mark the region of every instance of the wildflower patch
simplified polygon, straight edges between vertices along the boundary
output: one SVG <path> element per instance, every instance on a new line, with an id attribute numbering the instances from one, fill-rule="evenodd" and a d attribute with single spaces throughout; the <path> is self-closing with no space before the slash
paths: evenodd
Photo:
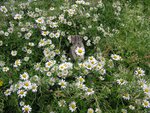
<path id="1" fill-rule="evenodd" d="M 101 0 L 94 2 L 90 0 L 62 1 L 47 1 L 29 0 L 25 2 L 20 1 L 9 0 L 1 5 L 0 6 L 0 14 L 3 19 L 3 23 L 0 24 L 0 77 L 3 79 L 0 79 L 0 97 L 3 96 L 4 100 L 0 98 L 1 103 L 6 104 L 0 108 L 0 111 L 7 113 L 12 109 L 12 113 L 69 113 L 73 112 L 78 113 L 124 113 L 131 112 L 140 113 L 149 112 L 150 104 L 150 90 L 149 79 L 147 79 L 148 73 L 148 65 L 140 65 L 140 63 L 132 62 L 128 59 L 128 55 L 134 56 L 135 61 L 140 62 L 141 59 L 137 61 L 136 57 L 133 55 L 135 51 L 132 50 L 128 52 L 124 46 L 125 45 L 115 46 L 111 46 L 111 40 L 115 40 L 115 38 L 125 32 L 124 28 L 126 27 L 124 14 L 125 12 L 125 8 L 130 6 L 130 2 L 115 1 L 111 2 Z M 124 44 L 128 44 L 128 38 Z M 116 42 L 121 44 L 121 40 Z M 120 49 L 121 47 L 126 50 Z"/>

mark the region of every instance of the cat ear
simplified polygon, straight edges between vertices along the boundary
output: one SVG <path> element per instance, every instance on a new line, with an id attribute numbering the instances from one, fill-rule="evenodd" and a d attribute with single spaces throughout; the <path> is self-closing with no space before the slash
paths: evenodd
<path id="1" fill-rule="evenodd" d="M 80 36 L 79 38 L 79 42 L 82 42 L 83 40 Z"/>
<path id="2" fill-rule="evenodd" d="M 78 35 L 76 35 L 76 41 L 81 42 L 82 42 L 82 38 Z"/>
<path id="3" fill-rule="evenodd" d="M 71 36 L 71 43 L 74 44 L 76 43 L 76 36 Z"/>
<path id="4" fill-rule="evenodd" d="M 74 44 L 82 42 L 82 38 L 78 35 L 73 35 L 75 36 L 71 36 L 71 43 Z"/>

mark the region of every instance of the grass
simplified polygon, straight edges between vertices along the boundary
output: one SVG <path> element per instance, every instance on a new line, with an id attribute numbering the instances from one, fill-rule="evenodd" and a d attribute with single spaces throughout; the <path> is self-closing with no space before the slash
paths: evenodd
<path id="1" fill-rule="evenodd" d="M 113 0 L 103 0 L 104 7 L 105 11 L 97 11 L 98 14 L 100 12 L 101 18 L 98 22 L 103 24 L 106 29 L 108 25 L 110 29 L 117 29 L 119 32 L 112 36 L 103 36 L 102 33 L 95 31 L 96 27 L 91 30 L 86 32 L 85 34 L 93 38 L 98 34 L 101 38 L 100 42 L 96 46 L 92 46 L 89 50 L 87 54 L 93 55 L 96 51 L 93 49 L 100 49 L 107 62 L 111 55 L 112 54 L 118 54 L 124 58 L 121 64 L 115 62 L 116 68 L 114 69 L 109 69 L 105 81 L 99 81 L 98 76 L 100 74 L 96 73 L 95 75 L 89 74 L 89 76 L 84 78 L 88 81 L 86 85 L 95 89 L 95 93 L 93 97 L 84 97 L 83 92 L 77 89 L 74 89 L 74 86 L 68 86 L 68 88 L 64 90 L 60 90 L 57 86 L 53 88 L 48 83 L 48 78 L 44 76 L 44 74 L 40 72 L 38 75 L 40 77 L 42 85 L 39 88 L 37 94 L 32 94 L 32 92 L 28 92 L 30 96 L 27 96 L 24 100 L 32 106 L 32 112 L 43 113 L 48 113 L 52 111 L 55 111 L 59 113 L 69 113 L 68 106 L 60 109 L 57 104 L 59 100 L 65 98 L 68 105 L 71 100 L 75 100 L 78 104 L 78 108 L 76 112 L 83 113 L 87 112 L 87 109 L 92 107 L 99 108 L 102 112 L 107 113 L 120 113 L 122 108 L 127 106 L 130 104 L 121 98 L 122 95 L 121 92 L 128 92 L 133 93 L 136 98 L 136 93 L 139 93 L 139 98 L 145 97 L 137 90 L 139 88 L 135 86 L 137 80 L 132 77 L 133 71 L 129 70 L 135 70 L 138 66 L 145 70 L 146 76 L 145 78 L 149 84 L 150 80 L 149 78 L 150 72 L 150 26 L 150 6 L 149 8 L 150 0 L 139 1 L 141 0 L 120 0 L 122 10 L 121 10 L 119 18 L 114 15 L 114 11 L 112 7 Z M 30 56 L 32 60 L 24 64 L 25 66 L 18 71 L 11 69 L 10 73 L 5 73 L 0 70 L 0 80 L 4 81 L 3 86 L 0 86 L 0 113 L 10 113 L 10 109 L 12 113 L 22 113 L 19 105 L 19 99 L 16 94 L 6 97 L 3 92 L 11 85 L 8 84 L 10 80 L 17 82 L 19 80 L 19 76 L 24 70 L 29 72 L 32 76 L 38 73 L 31 67 L 34 67 L 32 63 L 40 61 L 43 56 L 42 52 L 39 48 L 35 48 Z M 25 39 L 18 39 L 16 34 L 20 29 L 15 26 L 16 32 L 6 39 L 2 36 L 0 36 L 0 40 L 3 40 L 5 44 L 4 46 L 0 47 L 0 60 L 6 61 L 6 65 L 12 64 L 17 58 L 11 58 L 10 54 L 11 50 L 17 49 L 20 54 L 19 58 L 22 58 L 26 56 L 22 50 L 23 45 L 27 45 L 28 41 L 21 42 Z M 46 16 L 53 15 L 59 15 L 61 11 L 60 11 L 59 7 L 65 2 L 62 0 L 43 0 L 36 3 L 31 4 L 29 9 L 33 9 L 37 7 L 46 11 L 51 7 L 56 7 L 57 10 L 53 12 L 48 11 Z M 121 78 L 128 80 L 131 84 L 126 87 L 122 87 L 111 81 Z M 80 18 L 80 14 L 79 17 L 71 19 L 77 23 L 79 28 L 75 32 L 79 33 L 81 29 L 82 25 L 86 24 L 85 18 Z M 0 26 L 0 30 L 7 30 L 8 22 L 14 19 L 10 18 L 4 17 L 6 18 L 0 18 L 1 25 Z M 38 43 L 41 37 L 39 32 L 35 30 L 34 38 L 32 40 L 33 42 Z M 143 108 L 139 107 L 134 111 L 128 111 L 134 113 L 147 113 L 148 111 Z M 62 26 L 62 30 L 67 31 L 67 29 L 70 33 L 74 33 L 74 27 L 66 27 Z M 8 0 L 7 1 L 2 0 L 0 3 L 8 7 L 13 0 Z M 15 1 L 14 7 L 18 7 L 18 3 L 26 2 L 26 0 Z M 60 46 L 64 49 L 70 46 L 63 44 Z M 82 73 L 77 69 L 74 71 L 77 75 Z M 68 81 L 75 81 L 75 78 L 67 78 Z M 94 6 L 97 0 L 90 0 Z M 91 26 L 95 24 L 91 21 L 87 21 Z M 24 24 L 29 17 L 25 17 Z M 30 20 L 34 23 L 34 18 Z M 4 16 L 3 15 L 0 11 L 0 15 Z M 88 6 L 86 10 L 88 13 Z M 17 21 L 15 24 L 17 25 Z"/>

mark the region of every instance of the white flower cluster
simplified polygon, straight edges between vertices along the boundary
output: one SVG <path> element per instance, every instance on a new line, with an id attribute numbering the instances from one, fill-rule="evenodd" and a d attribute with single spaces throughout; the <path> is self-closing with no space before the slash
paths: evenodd
<path id="1" fill-rule="evenodd" d="M 20 81 L 17 82 L 19 83 L 13 84 L 11 85 L 9 89 L 8 89 L 3 93 L 7 96 L 8 96 L 15 92 L 16 92 L 19 98 L 21 99 L 25 97 L 26 97 L 28 92 L 31 91 L 34 93 L 37 92 L 38 86 L 39 85 L 38 82 L 40 81 L 38 81 L 39 79 L 37 75 L 36 77 L 36 75 L 30 78 L 29 74 L 26 72 L 22 72 L 24 73 L 20 74 Z M 30 106 L 31 105 L 24 105 L 24 103 L 25 102 L 21 101 L 22 111 L 25 113 L 30 113 L 32 109 Z M 32 81 L 34 82 L 31 82 Z"/>
<path id="2" fill-rule="evenodd" d="M 26 103 L 26 97 L 31 93 L 40 93 L 43 86 L 45 91 L 53 95 L 58 102 L 59 107 L 64 107 L 68 105 L 70 112 L 78 112 L 78 103 L 75 98 L 83 99 L 92 102 L 94 99 L 94 103 L 99 104 L 96 100 L 96 96 L 102 93 L 100 98 L 105 99 L 109 98 L 108 96 L 115 92 L 117 98 L 123 102 L 122 97 L 126 102 L 130 102 L 128 108 L 133 111 L 136 107 L 141 106 L 146 108 L 150 108 L 150 86 L 144 78 L 146 72 L 142 68 L 138 67 L 135 71 L 133 76 L 129 76 L 135 82 L 131 82 L 126 75 L 131 73 L 127 73 L 122 69 L 120 73 L 118 68 L 124 60 L 123 57 L 118 54 L 112 54 L 106 59 L 97 48 L 99 45 L 102 38 L 111 37 L 119 31 L 116 28 L 112 29 L 104 23 L 101 23 L 101 14 L 98 10 L 105 10 L 102 0 L 100 0 L 96 6 L 89 5 L 91 4 L 83 0 L 78 0 L 73 4 L 62 4 L 57 14 L 55 14 L 56 7 L 52 7 L 47 11 L 41 9 L 36 6 L 37 1 L 24 3 L 18 4 L 18 14 L 15 8 L 6 9 L 6 6 L 0 6 L 0 12 L 4 14 L 5 18 L 12 17 L 12 20 L 8 24 L 7 28 L 1 30 L 0 35 L 4 39 L 0 39 L 0 47 L 4 48 L 3 52 L 4 54 L 3 58 L 0 62 L 0 70 L 4 76 L 6 75 L 10 81 L 11 77 L 15 79 L 14 81 L 9 83 L 10 87 L 4 91 L 5 96 L 9 96 L 15 93 L 19 99 L 21 108 L 24 113 L 29 113 L 34 109 L 29 106 L 33 103 Z M 75 54 L 80 57 L 86 56 L 81 60 L 73 60 L 70 53 L 71 41 L 71 36 L 76 34 L 80 35 L 83 41 L 85 47 L 76 46 L 75 50 Z M 112 3 L 115 10 L 115 15 L 119 17 L 121 10 L 121 5 L 119 1 Z M 95 109 L 91 106 L 87 109 L 87 113 L 100 113 L 101 111 L 99 107 Z M 56 97 L 55 92 L 60 92 L 61 98 Z M 121 112 L 127 112 L 127 109 L 122 109 Z M 73 98 L 70 97 L 77 93 L 77 95 Z M 29 6 L 31 5 L 35 4 L 35 8 Z M 5 48 L 11 51 L 5 52 Z M 140 102 L 137 102 L 141 96 Z M 116 93 L 115 87 L 118 89 Z M 69 88 L 72 88 L 70 92 Z M 40 91 L 38 92 L 38 87 Z M 133 92 L 128 90 L 133 90 Z"/>

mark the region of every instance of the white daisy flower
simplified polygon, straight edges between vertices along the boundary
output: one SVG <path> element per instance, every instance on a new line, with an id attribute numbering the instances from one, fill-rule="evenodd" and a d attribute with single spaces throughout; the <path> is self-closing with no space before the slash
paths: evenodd
<path id="1" fill-rule="evenodd" d="M 82 47 L 77 47 L 75 51 L 78 56 L 83 56 L 85 53 L 85 49 Z"/>
<path id="2" fill-rule="evenodd" d="M 60 37 L 60 33 L 58 32 L 54 34 L 56 38 L 59 38 Z"/>
<path id="3" fill-rule="evenodd" d="M 52 74 L 53 73 L 49 71 L 45 74 L 48 76 L 51 76 Z"/>
<path id="4" fill-rule="evenodd" d="M 9 71 L 9 68 L 8 67 L 4 67 L 2 68 L 3 72 L 5 72 Z"/>
<path id="5" fill-rule="evenodd" d="M 97 65 L 98 61 L 96 60 L 91 60 L 89 61 L 93 68 L 94 67 Z"/>
<path id="6" fill-rule="evenodd" d="M 69 15 L 72 16 L 75 14 L 75 9 L 69 9 L 68 12 Z"/>
<path id="7" fill-rule="evenodd" d="M 129 105 L 129 109 L 134 110 L 135 108 L 135 106 L 131 105 Z"/>
<path id="8" fill-rule="evenodd" d="M 103 68 L 99 70 L 100 74 L 102 75 L 106 74 L 106 70 Z"/>
<path id="9" fill-rule="evenodd" d="M 49 60 L 51 61 L 49 61 L 45 63 L 45 67 L 50 68 L 57 62 L 55 61 Z"/>
<path id="10" fill-rule="evenodd" d="M 12 84 L 9 89 L 13 92 L 15 92 L 17 89 L 15 85 L 13 84 Z"/>
<path id="11" fill-rule="evenodd" d="M 124 85 L 128 82 L 125 80 L 121 79 L 117 79 L 117 83 L 120 85 Z"/>
<path id="12" fill-rule="evenodd" d="M 5 62 L 4 61 L 0 61 L 0 67 L 1 67 L 5 66 Z"/>
<path id="13" fill-rule="evenodd" d="M 75 103 L 74 101 L 70 103 L 69 106 L 70 111 L 72 112 L 76 111 L 77 107 L 76 106 L 76 101 Z"/>
<path id="14" fill-rule="evenodd" d="M 9 36 L 9 33 L 7 32 L 4 33 L 5 36 Z"/>
<path id="15" fill-rule="evenodd" d="M 27 92 L 28 91 L 23 90 L 19 90 L 17 91 L 18 97 L 22 98 L 26 96 Z"/>
<path id="16" fill-rule="evenodd" d="M 85 36 L 82 38 L 86 41 L 89 39 L 87 38 L 89 37 Z"/>
<path id="17" fill-rule="evenodd" d="M 65 107 L 66 103 L 66 101 L 65 100 L 62 100 L 58 101 L 59 108 L 60 107 Z"/>
<path id="18" fill-rule="evenodd" d="M 42 31 L 42 36 L 47 36 L 49 33 L 49 31 Z"/>
<path id="19" fill-rule="evenodd" d="M 16 84 L 16 88 L 19 89 L 21 89 L 23 87 L 23 83 L 24 82 L 20 81 Z"/>
<path id="20" fill-rule="evenodd" d="M 37 19 L 36 22 L 40 24 L 43 24 L 44 22 L 44 21 L 43 17 L 41 17 Z"/>
<path id="21" fill-rule="evenodd" d="M 91 40 L 88 40 L 86 43 L 87 46 L 91 46 L 92 44 L 91 45 Z"/>
<path id="22" fill-rule="evenodd" d="M 123 113 L 127 113 L 127 110 L 125 109 L 121 109 L 121 112 Z"/>
<path id="23" fill-rule="evenodd" d="M 36 46 L 35 45 L 33 42 L 29 42 L 28 45 L 32 47 Z"/>
<path id="24" fill-rule="evenodd" d="M 94 113 L 94 110 L 91 108 L 89 108 L 87 112 L 88 113 Z"/>
<path id="25" fill-rule="evenodd" d="M 128 100 L 130 99 L 130 95 L 127 93 L 126 92 L 123 96 L 123 99 Z"/>
<path id="26" fill-rule="evenodd" d="M 24 72 L 24 73 L 20 75 L 20 78 L 23 80 L 28 80 L 29 78 L 29 74 L 26 72 Z"/>
<path id="27" fill-rule="evenodd" d="M 105 81 L 105 78 L 101 76 L 98 78 L 103 81 L 104 79 Z"/>
<path id="28" fill-rule="evenodd" d="M 4 92 L 5 96 L 7 96 L 11 95 L 11 91 L 12 90 L 8 89 Z"/>
<path id="29" fill-rule="evenodd" d="M 16 56 L 17 55 L 17 51 L 13 50 L 15 51 L 11 51 L 11 55 L 13 56 Z"/>
<path id="30" fill-rule="evenodd" d="M 29 62 L 29 57 L 24 57 L 24 59 L 23 60 L 27 62 L 28 60 Z"/>
<path id="31" fill-rule="evenodd" d="M 144 76 L 145 75 L 145 71 L 141 68 L 138 67 L 135 72 L 134 74 L 136 74 L 134 75 L 141 77 L 139 76 Z"/>
<path id="32" fill-rule="evenodd" d="M 111 57 L 112 59 L 118 61 L 122 59 L 119 55 L 116 54 L 112 54 Z"/>
<path id="33" fill-rule="evenodd" d="M 144 86 L 143 84 L 143 89 L 144 93 L 150 95 L 150 86 L 148 86 L 145 84 Z"/>
<path id="34" fill-rule="evenodd" d="M 77 4 L 83 4 L 84 6 L 85 2 L 84 0 L 77 0 L 76 3 Z"/>
<path id="35" fill-rule="evenodd" d="M 16 20 L 18 19 L 19 21 L 22 17 L 22 15 L 18 14 L 17 13 L 14 17 L 15 21 Z"/>
<path id="36" fill-rule="evenodd" d="M 55 78 L 51 77 L 48 82 L 52 87 L 55 83 L 56 81 L 56 79 Z"/>
<path id="37" fill-rule="evenodd" d="M 33 83 L 31 87 L 32 87 L 32 92 L 37 92 L 37 88 L 38 88 L 37 84 Z"/>
<path id="38" fill-rule="evenodd" d="M 86 86 L 82 83 L 77 82 L 76 84 L 77 88 L 85 90 L 86 88 Z"/>
<path id="39" fill-rule="evenodd" d="M 54 33 L 50 33 L 49 36 L 50 38 L 54 38 L 55 36 L 55 34 Z"/>
<path id="40" fill-rule="evenodd" d="M 67 71 L 69 70 L 64 70 L 58 73 L 58 75 L 59 77 L 66 78 L 69 72 Z"/>
<path id="41" fill-rule="evenodd" d="M 140 79 L 139 81 L 138 79 L 138 83 L 141 87 L 145 87 L 143 86 L 146 85 L 146 80 L 142 79 Z"/>
<path id="42" fill-rule="evenodd" d="M 66 67 L 66 69 L 72 69 L 73 68 L 73 64 L 70 62 L 65 62 L 64 64 Z"/>
<path id="43" fill-rule="evenodd" d="M 150 105 L 149 101 L 145 100 L 143 102 L 143 106 L 146 108 L 150 108 Z"/>
<path id="44" fill-rule="evenodd" d="M 66 80 L 60 80 L 58 84 L 62 87 L 60 88 L 66 88 L 67 84 L 68 83 L 64 81 Z"/>
<path id="45" fill-rule="evenodd" d="M 92 95 L 94 94 L 94 90 L 91 88 L 86 88 L 86 95 L 89 95 L 87 96 Z"/>
<path id="46" fill-rule="evenodd" d="M 40 70 L 41 64 L 40 63 L 36 63 L 34 66 L 35 71 L 36 70 Z"/>
<path id="47" fill-rule="evenodd" d="M 14 66 L 15 67 L 17 67 L 21 65 L 21 60 L 19 59 L 15 61 Z"/>
<path id="48" fill-rule="evenodd" d="M 22 109 L 23 112 L 26 113 L 30 113 L 32 109 L 29 105 L 24 105 Z"/>
<path id="49" fill-rule="evenodd" d="M 7 13 L 8 11 L 6 7 L 5 6 L 1 6 L 0 9 L 1 12 Z"/>
<path id="50" fill-rule="evenodd" d="M 66 67 L 64 64 L 60 64 L 59 66 L 59 70 L 63 71 L 64 69 L 65 71 Z"/>
<path id="51" fill-rule="evenodd" d="M 84 63 L 80 63 L 80 61 L 78 64 L 80 68 L 84 68 Z"/>
<path id="52" fill-rule="evenodd" d="M 92 64 L 88 62 L 84 62 L 84 67 L 89 70 L 92 70 L 93 66 Z"/>
<path id="53" fill-rule="evenodd" d="M 7 31 L 10 33 L 13 33 L 14 29 L 11 27 L 9 28 L 8 29 Z"/>
<path id="54" fill-rule="evenodd" d="M 34 81 L 38 82 L 40 80 L 38 76 L 36 75 L 34 75 L 31 79 Z"/>
<path id="55" fill-rule="evenodd" d="M 101 62 L 97 62 L 99 63 L 95 66 L 95 68 L 97 71 L 101 70 L 104 66 L 105 65 Z"/>
<path id="56" fill-rule="evenodd" d="M 46 26 L 42 25 L 44 26 L 41 26 L 41 30 L 44 30 L 42 31 L 46 30 Z"/>
<path id="57" fill-rule="evenodd" d="M 46 44 L 46 39 L 41 39 L 39 43 L 38 44 L 39 47 L 45 46 Z"/>
<path id="58" fill-rule="evenodd" d="M 29 80 L 25 80 L 27 81 L 23 82 L 23 87 L 26 89 L 31 89 L 32 87 L 31 82 Z"/>
<path id="59" fill-rule="evenodd" d="M 106 61 L 104 57 L 101 56 L 97 59 L 99 59 L 102 65 L 105 65 Z"/>
<path id="60" fill-rule="evenodd" d="M 54 7 L 50 7 L 50 8 L 48 9 L 52 11 L 56 9 Z"/>
<path id="61" fill-rule="evenodd" d="M 77 81 L 80 83 L 84 83 L 85 81 L 85 79 L 80 76 L 77 78 Z"/>
<path id="62" fill-rule="evenodd" d="M 98 108 L 96 108 L 95 111 L 97 113 L 102 113 L 102 111 Z"/>
<path id="63" fill-rule="evenodd" d="M 51 45 L 52 44 L 52 40 L 48 39 L 47 38 L 46 43 L 47 45 Z"/>
<path id="64" fill-rule="evenodd" d="M 22 100 L 19 104 L 20 106 L 24 106 L 25 104 Z"/>
<path id="65" fill-rule="evenodd" d="M 32 50 L 31 49 L 27 49 L 26 53 L 27 52 L 29 54 L 33 53 L 32 52 Z"/>

